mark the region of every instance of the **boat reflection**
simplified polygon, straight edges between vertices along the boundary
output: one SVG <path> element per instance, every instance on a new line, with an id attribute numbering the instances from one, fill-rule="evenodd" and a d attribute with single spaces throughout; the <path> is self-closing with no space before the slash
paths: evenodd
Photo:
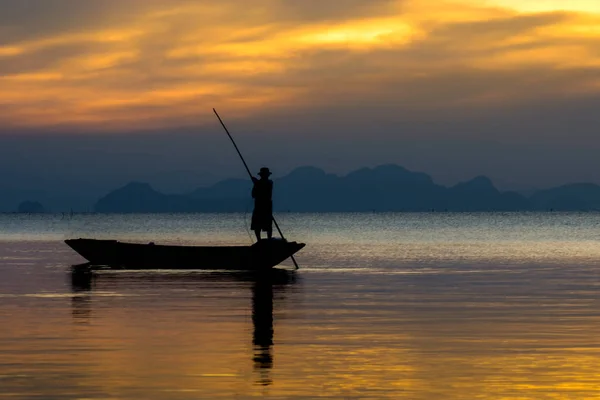
<path id="1" fill-rule="evenodd" d="M 227 283 L 236 282 L 247 283 L 252 292 L 252 312 L 253 332 L 252 336 L 253 352 L 253 368 L 258 376 L 256 384 L 263 386 L 268 386 L 272 384 L 270 373 L 273 367 L 274 323 L 273 311 L 275 301 L 283 299 L 282 295 L 287 287 L 297 282 L 296 272 L 276 269 L 259 273 L 246 271 L 200 272 L 172 273 L 163 271 L 149 272 L 112 272 L 108 271 L 96 272 L 73 267 L 70 276 L 73 295 L 72 300 L 72 314 L 75 321 L 80 322 L 88 322 L 91 317 L 91 300 L 94 290 L 102 291 L 118 289 L 123 289 L 122 285 L 130 286 L 138 284 L 159 283 L 172 284 L 178 282 L 184 283 L 203 282 Z"/>

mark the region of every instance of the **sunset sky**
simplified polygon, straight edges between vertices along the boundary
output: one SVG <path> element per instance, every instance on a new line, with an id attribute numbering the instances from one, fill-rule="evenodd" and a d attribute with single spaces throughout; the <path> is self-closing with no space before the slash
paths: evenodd
<path id="1" fill-rule="evenodd" d="M 59 135 L 62 139 L 87 135 L 97 137 L 135 134 L 167 137 L 176 129 L 197 130 L 196 144 L 218 133 L 211 107 L 217 107 L 248 147 L 254 142 L 272 140 L 255 158 L 281 169 L 312 163 L 337 171 L 389 161 L 428 172 L 442 180 L 458 180 L 485 173 L 506 181 L 543 185 L 578 180 L 593 180 L 599 167 L 600 136 L 596 129 L 600 120 L 600 2 L 596 0 L 302 0 L 222 0 L 218 1 L 188 0 L 0 0 L 0 135 L 14 137 Z M 293 144 L 303 150 L 300 154 L 281 156 Z M 231 150 L 224 143 L 218 154 L 228 158 Z M 174 162 L 164 170 L 190 168 Z M 286 162 L 267 156 L 276 152 Z"/>

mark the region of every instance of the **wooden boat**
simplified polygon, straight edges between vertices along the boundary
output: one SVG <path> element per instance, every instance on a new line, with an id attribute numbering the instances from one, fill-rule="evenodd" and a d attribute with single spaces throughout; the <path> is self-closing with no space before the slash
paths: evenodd
<path id="1" fill-rule="evenodd" d="M 287 259 L 304 247 L 305 243 L 290 242 L 280 239 L 262 240 L 250 246 L 183 246 L 125 243 L 114 240 L 70 239 L 64 242 L 87 260 L 90 268 L 96 267 L 114 269 L 198 269 L 221 270 L 261 270 L 270 269 Z"/>

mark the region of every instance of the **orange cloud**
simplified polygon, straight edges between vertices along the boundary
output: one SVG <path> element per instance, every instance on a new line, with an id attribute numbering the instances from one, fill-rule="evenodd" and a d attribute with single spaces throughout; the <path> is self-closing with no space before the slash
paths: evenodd
<path id="1" fill-rule="evenodd" d="M 15 126 L 40 126 L 57 125 L 107 129 L 155 127 L 199 123 L 213 106 L 224 106 L 233 114 L 244 115 L 265 108 L 307 107 L 326 100 L 334 105 L 350 98 L 400 102 L 416 107 L 448 107 L 470 101 L 479 105 L 527 101 L 538 96 L 564 93 L 566 85 L 572 93 L 596 90 L 598 84 L 580 70 L 599 67 L 600 10 L 595 2 L 575 1 L 560 9 L 554 2 L 495 0 L 484 3 L 469 0 L 443 1 L 351 1 L 347 7 L 328 6 L 321 18 L 313 12 L 310 1 L 303 5 L 268 0 L 249 10 L 244 2 L 231 0 L 220 2 L 158 1 L 136 3 L 136 13 L 110 13 L 104 21 L 70 26 L 68 31 L 57 30 L 33 37 L 0 44 L 0 107 L 4 109 L 2 122 Z M 572 73 L 570 85 L 564 84 L 564 75 L 560 72 L 560 82 L 547 87 L 519 87 L 509 92 L 499 78 L 506 70 L 515 71 L 514 80 L 529 80 L 532 72 L 550 77 L 562 70 Z M 469 87 L 470 71 L 488 74 L 487 84 L 471 92 L 458 90 L 454 95 L 462 100 L 440 102 L 457 83 L 447 79 L 463 79 L 463 86 Z M 409 94 L 400 88 L 404 84 L 414 89 Z M 109 2 L 113 11 L 120 9 L 118 2 Z"/>

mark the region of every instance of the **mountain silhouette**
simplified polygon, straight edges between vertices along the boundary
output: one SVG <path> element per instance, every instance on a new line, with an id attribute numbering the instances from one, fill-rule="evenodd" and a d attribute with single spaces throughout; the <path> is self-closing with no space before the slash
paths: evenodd
<path id="1" fill-rule="evenodd" d="M 544 210 L 569 211 L 581 211 L 600 210 L 600 186 L 588 183 L 576 183 L 539 191 L 532 195 L 530 199 L 535 205 L 537 209 Z"/>
<path id="2" fill-rule="evenodd" d="M 191 195 L 169 195 L 163 194 L 155 190 L 148 183 L 132 182 L 123 187 L 111 192 L 99 200 L 95 205 L 94 210 L 101 213 L 154 213 L 177 212 L 231 212 L 243 209 L 243 205 L 246 204 L 246 200 L 240 197 L 210 198 L 210 197 L 198 199 Z"/>
<path id="3" fill-rule="evenodd" d="M 197 189 L 190 194 L 191 197 L 197 199 L 216 199 L 247 198 L 253 184 L 247 179 L 243 180 L 239 179 L 228 179 L 219 182 L 211 186 Z"/>
<path id="4" fill-rule="evenodd" d="M 499 192 L 489 178 L 481 176 L 451 187 L 447 187 L 436 184 L 429 175 L 419 172 L 414 172 L 400 166 L 387 164 L 372 168 L 362 168 L 342 176 L 327 173 L 321 169 L 309 166 L 297 168 L 287 175 L 275 180 L 274 205 L 276 211 L 315 212 L 405 211 L 424 211 L 437 210 L 460 211 L 514 211 L 535 209 L 534 201 L 514 192 Z M 199 188 L 190 193 L 178 195 L 169 195 L 158 192 L 147 183 L 133 182 L 109 193 L 95 204 L 95 212 L 132 213 L 188 212 L 242 212 L 249 207 L 252 183 L 248 180 L 228 179 L 207 187 Z"/>
<path id="5" fill-rule="evenodd" d="M 449 189 L 449 202 L 446 208 L 455 211 L 521 211 L 533 209 L 531 202 L 521 195 L 515 192 L 501 192 L 496 189 L 490 179 L 484 176 L 479 176 L 469 181 L 460 183 Z"/>
<path id="6" fill-rule="evenodd" d="M 368 168 L 363 168 L 342 177 L 327 173 L 314 167 L 303 167 L 280 179 L 275 181 L 276 189 L 275 208 L 280 210 L 315 211 L 319 212 L 332 211 L 398 211 L 405 210 L 424 211 L 436 206 L 437 197 L 443 192 L 444 188 L 435 184 L 430 177 L 425 174 L 411 172 L 401 167 L 393 165 L 384 165 L 372 169 Z"/>
<path id="7" fill-rule="evenodd" d="M 536 191 L 530 198 L 512 191 L 500 192 L 488 177 L 482 176 L 448 187 L 436 184 L 430 176 L 424 173 L 411 171 L 401 166 L 388 164 L 372 168 L 362 168 L 343 176 L 327 173 L 321 169 L 309 166 L 299 167 L 279 179 L 274 179 L 274 211 L 312 212 L 411 211 L 524 211 L 537 210 L 584 211 L 600 209 L 600 186 L 587 183 L 571 184 L 550 189 Z M 99 200 L 95 206 L 95 212 L 130 213 L 194 212 L 242 212 L 248 209 L 251 202 L 250 194 L 252 182 L 242 179 L 226 179 L 211 186 L 199 188 L 187 194 L 169 195 L 158 192 L 147 183 L 133 182 L 111 192 Z"/>
<path id="8" fill-rule="evenodd" d="M 23 201 L 18 205 L 17 212 L 20 213 L 44 213 L 45 209 L 42 204 L 36 201 Z"/>

